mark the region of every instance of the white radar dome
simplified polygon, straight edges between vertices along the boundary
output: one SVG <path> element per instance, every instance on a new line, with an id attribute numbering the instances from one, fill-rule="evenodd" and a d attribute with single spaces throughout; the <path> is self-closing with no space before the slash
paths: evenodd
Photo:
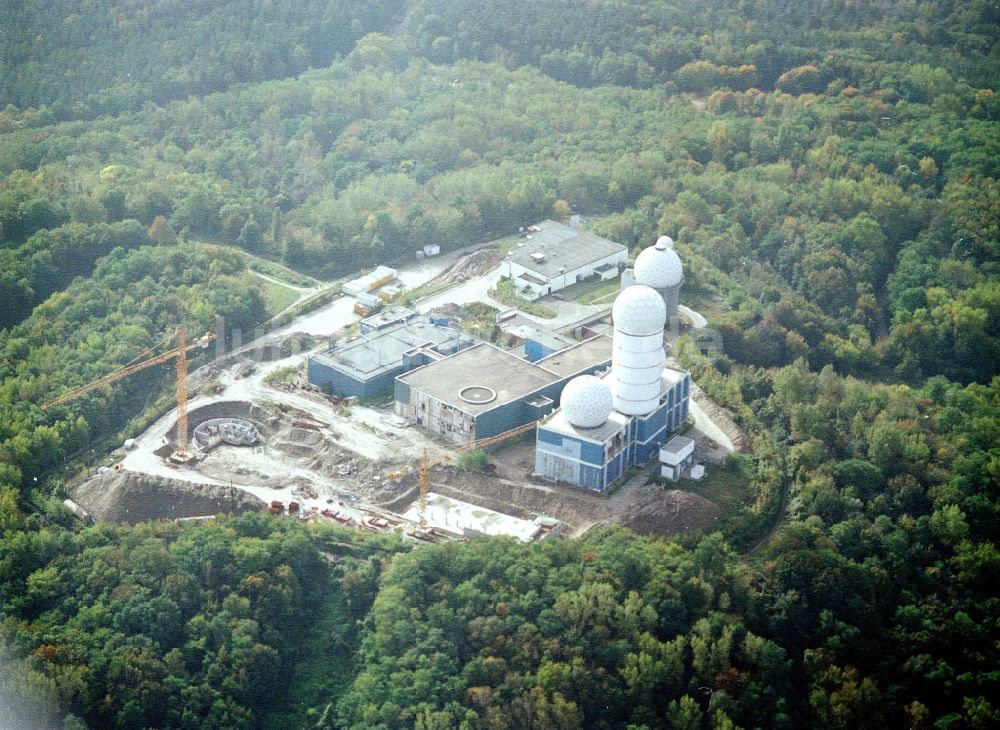
<path id="1" fill-rule="evenodd" d="M 582 375 L 573 379 L 564 387 L 561 397 L 561 408 L 572 425 L 581 428 L 595 428 L 605 423 L 613 407 L 613 396 L 609 385 L 594 375 Z"/>
<path id="2" fill-rule="evenodd" d="M 674 249 L 674 241 L 670 236 L 662 235 L 658 237 L 656 242 L 654 246 L 656 248 L 665 248 Z"/>
<path id="3" fill-rule="evenodd" d="M 662 236 L 657 241 L 656 245 L 644 249 L 637 257 L 634 266 L 635 282 L 659 289 L 669 288 L 681 284 L 683 279 L 683 267 L 679 257 L 672 247 L 673 241 L 668 236 Z M 668 240 L 670 245 L 664 244 L 664 239 Z"/>
<path id="4" fill-rule="evenodd" d="M 642 284 L 635 284 L 624 289 L 615 300 L 612 311 L 614 329 L 626 335 L 650 335 L 663 331 L 666 321 L 666 306 L 661 296 L 654 289 Z"/>

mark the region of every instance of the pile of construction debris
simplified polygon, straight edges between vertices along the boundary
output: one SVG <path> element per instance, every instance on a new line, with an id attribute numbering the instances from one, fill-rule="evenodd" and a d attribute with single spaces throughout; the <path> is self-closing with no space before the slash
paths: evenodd
<path id="1" fill-rule="evenodd" d="M 720 508 L 714 503 L 694 493 L 678 490 L 663 491 L 644 493 L 641 498 L 628 505 L 623 513 L 617 516 L 614 521 L 627 526 L 639 533 L 651 535 L 666 535 L 709 527 L 713 523 L 721 516 Z"/>
<path id="2" fill-rule="evenodd" d="M 460 258 L 454 263 L 427 283 L 425 286 L 435 286 L 440 284 L 462 282 L 482 276 L 500 264 L 505 256 L 497 250 L 492 248 L 484 248 L 472 252 Z"/>

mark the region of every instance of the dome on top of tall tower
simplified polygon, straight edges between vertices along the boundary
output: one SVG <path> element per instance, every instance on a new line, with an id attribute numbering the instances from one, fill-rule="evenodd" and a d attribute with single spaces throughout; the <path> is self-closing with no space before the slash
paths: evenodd
<path id="1" fill-rule="evenodd" d="M 615 300 L 612 311 L 614 329 L 624 334 L 641 336 L 654 334 L 663 330 L 666 323 L 666 306 L 661 296 L 654 289 L 642 284 L 635 284 L 624 289 Z"/>
<path id="2" fill-rule="evenodd" d="M 593 428 L 603 425 L 607 420 L 613 407 L 613 396 L 609 385 L 594 375 L 583 375 L 570 380 L 564 388 L 561 397 L 561 408 L 572 425 L 581 428 Z"/>
<path id="3" fill-rule="evenodd" d="M 673 249 L 673 241 L 667 236 L 661 236 L 654 245 L 643 250 L 636 259 L 634 266 L 635 282 L 659 289 L 668 288 L 681 284 L 683 280 L 683 268 L 680 258 Z"/>

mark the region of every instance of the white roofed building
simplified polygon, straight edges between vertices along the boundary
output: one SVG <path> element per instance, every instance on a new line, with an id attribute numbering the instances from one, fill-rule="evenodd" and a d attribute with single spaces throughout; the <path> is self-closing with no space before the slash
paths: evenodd
<path id="1" fill-rule="evenodd" d="M 618 276 L 621 268 L 627 264 L 628 252 L 626 247 L 591 233 L 583 232 L 551 220 L 546 220 L 536 226 L 532 226 L 524 244 L 513 250 L 502 263 L 500 269 L 501 275 L 512 279 L 522 297 L 533 300 L 595 276 L 605 281 Z"/>
<path id="2" fill-rule="evenodd" d="M 677 481 L 694 463 L 694 453 L 695 443 L 692 439 L 678 435 L 669 440 L 660 450 L 660 460 L 661 476 Z"/>

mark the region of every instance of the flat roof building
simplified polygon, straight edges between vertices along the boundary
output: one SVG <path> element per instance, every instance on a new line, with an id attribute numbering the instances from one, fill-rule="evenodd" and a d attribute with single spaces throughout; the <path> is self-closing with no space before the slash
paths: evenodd
<path id="1" fill-rule="evenodd" d="M 549 480 L 568 483 L 604 492 L 631 467 L 646 464 L 660 452 L 668 437 L 679 429 L 687 419 L 690 393 L 690 374 L 668 366 L 664 346 L 664 328 L 667 318 L 666 304 L 659 293 L 648 285 L 634 285 L 626 288 L 618 295 L 612 308 L 613 334 L 613 354 L 611 368 L 599 377 L 582 376 L 571 379 L 560 395 L 560 407 L 540 422 L 536 430 L 535 474 Z M 542 364 L 560 357 L 557 353 L 538 362 Z"/>
<path id="2" fill-rule="evenodd" d="M 522 325 L 518 333 L 523 336 L 525 356 L 532 362 L 536 362 L 541 359 L 564 349 L 573 344 L 573 339 L 527 325 Z"/>
<path id="3" fill-rule="evenodd" d="M 395 413 L 460 445 L 490 437 L 542 418 L 554 408 L 564 384 L 573 376 L 605 370 L 611 362 L 611 338 L 602 337 L 575 344 L 534 364 L 487 343 L 479 343 L 450 356 L 398 376 L 395 380 Z"/>
<path id="4" fill-rule="evenodd" d="M 475 344 L 478 340 L 453 328 L 436 326 L 427 317 L 393 322 L 379 329 L 372 329 L 357 337 L 337 345 L 325 352 L 310 356 L 306 362 L 309 382 L 332 394 L 347 397 L 370 397 L 392 389 L 394 379 L 397 375 L 458 352 Z"/>
<path id="5" fill-rule="evenodd" d="M 345 295 L 352 296 L 357 296 L 362 293 L 371 293 L 383 286 L 395 280 L 397 275 L 397 271 L 389 267 L 383 265 L 379 265 L 372 271 L 348 282 L 344 283 L 341 290 Z"/>
<path id="6" fill-rule="evenodd" d="M 372 331 L 385 329 L 399 322 L 404 322 L 415 317 L 417 312 L 402 306 L 384 308 L 381 312 L 361 320 L 360 325 L 360 330 L 361 334 L 366 334 Z"/>
<path id="7" fill-rule="evenodd" d="M 536 226 L 532 226 L 527 241 L 510 253 L 500 267 L 500 275 L 510 277 L 523 297 L 533 300 L 594 276 L 604 280 L 613 279 L 627 262 L 627 247 L 591 233 L 582 232 L 551 220 L 546 220 Z"/>
<path id="8" fill-rule="evenodd" d="M 611 360 L 612 338 L 605 336 L 598 336 L 580 342 L 553 353 L 539 360 L 535 364 L 544 368 L 564 378 L 590 371 L 594 363 L 600 363 L 602 368 Z"/>
<path id="9" fill-rule="evenodd" d="M 677 481 L 683 474 L 689 468 L 694 464 L 694 451 L 695 443 L 693 439 L 678 435 L 668 441 L 660 450 L 661 476 Z"/>

